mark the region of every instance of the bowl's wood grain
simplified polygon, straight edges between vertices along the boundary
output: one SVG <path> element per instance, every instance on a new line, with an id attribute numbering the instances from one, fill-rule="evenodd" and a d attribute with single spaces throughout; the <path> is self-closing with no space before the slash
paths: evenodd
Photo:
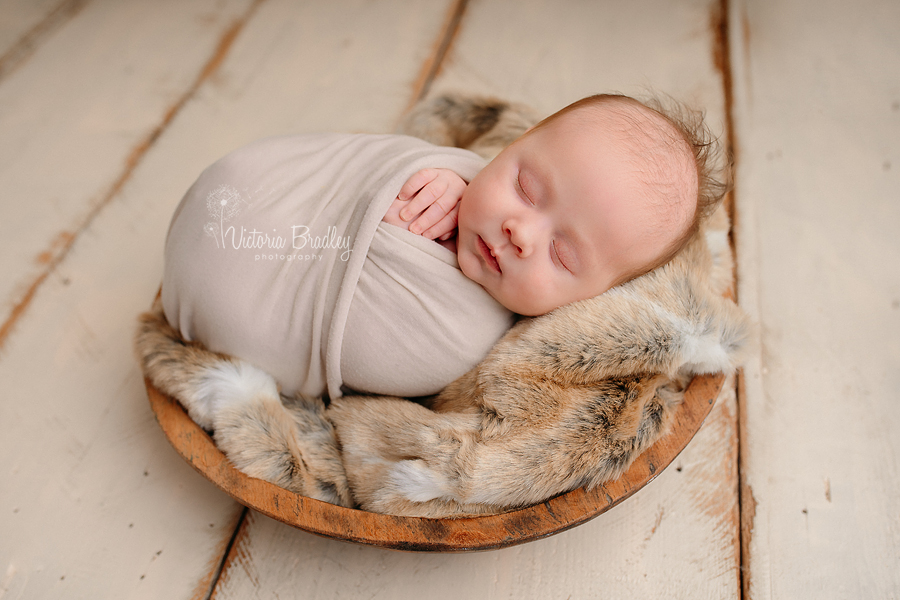
<path id="1" fill-rule="evenodd" d="M 268 482 L 250 477 L 236 470 L 218 449 L 206 432 L 193 422 L 177 401 L 161 393 L 149 381 L 145 380 L 152 408 L 160 425 L 176 451 L 194 468 L 241 504 L 295 527 L 326 537 L 399 550 L 456 552 L 503 548 L 552 535 L 585 522 L 625 500 L 644 486 L 669 465 L 693 437 L 712 408 L 726 378 L 722 374 L 695 377 L 686 391 L 683 404 L 679 407 L 671 433 L 644 452 L 620 478 L 590 490 L 579 488 L 536 505 L 497 515 L 455 519 L 433 519 L 384 515 L 341 507 L 295 494 Z"/>

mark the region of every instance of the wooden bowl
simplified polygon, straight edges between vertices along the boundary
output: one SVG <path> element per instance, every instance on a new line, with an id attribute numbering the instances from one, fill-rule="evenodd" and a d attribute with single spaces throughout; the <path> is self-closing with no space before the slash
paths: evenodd
<path id="1" fill-rule="evenodd" d="M 646 450 L 620 478 L 588 491 L 581 488 L 560 495 L 539 504 L 501 514 L 459 519 L 437 519 L 392 516 L 345 508 L 299 495 L 262 480 L 247 476 L 234 468 L 203 429 L 193 422 L 178 402 L 157 390 L 149 381 L 145 380 L 151 406 L 159 423 L 173 447 L 190 465 L 241 504 L 295 527 L 325 537 L 399 550 L 453 552 L 498 549 L 550 536 L 590 520 L 626 499 L 648 483 L 668 466 L 693 437 L 712 408 L 724 382 L 724 375 L 695 376 L 686 391 L 684 400 L 677 412 L 671 433 Z"/>

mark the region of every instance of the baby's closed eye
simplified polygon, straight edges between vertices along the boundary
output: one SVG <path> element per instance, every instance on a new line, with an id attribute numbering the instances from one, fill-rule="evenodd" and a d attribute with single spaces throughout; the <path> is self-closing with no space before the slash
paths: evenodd
<path id="1" fill-rule="evenodd" d="M 551 250 L 552 256 L 561 267 L 571 272 L 576 263 L 575 255 L 572 249 L 564 240 L 554 239 L 551 243 Z"/>
<path id="2" fill-rule="evenodd" d="M 532 197 L 527 193 L 523 184 L 523 174 L 520 169 L 517 173 L 514 184 L 517 191 L 524 201 L 529 204 L 534 205 L 535 203 Z"/>

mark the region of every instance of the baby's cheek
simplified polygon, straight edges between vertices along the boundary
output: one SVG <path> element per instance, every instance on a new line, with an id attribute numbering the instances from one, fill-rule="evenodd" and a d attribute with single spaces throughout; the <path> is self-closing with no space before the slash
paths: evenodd
<path id="1" fill-rule="evenodd" d="M 527 277 L 516 281 L 514 286 L 508 286 L 504 292 L 515 301 L 519 308 L 517 312 L 531 316 L 537 316 L 546 313 L 560 305 L 562 293 L 550 278 L 544 277 Z"/>
<path id="2" fill-rule="evenodd" d="M 494 295 L 490 288 L 490 281 L 485 281 L 482 265 L 472 254 L 466 251 L 459 244 L 460 240 L 457 238 L 457 261 L 461 270 L 466 277 L 485 288 L 493 297 Z"/>

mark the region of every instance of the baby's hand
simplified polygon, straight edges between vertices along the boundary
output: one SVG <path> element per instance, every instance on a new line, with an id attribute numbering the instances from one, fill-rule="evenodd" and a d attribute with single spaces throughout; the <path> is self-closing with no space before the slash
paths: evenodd
<path id="1" fill-rule="evenodd" d="M 467 185 L 465 181 L 454 172 L 446 169 L 427 168 L 417 172 L 404 184 L 383 220 L 430 239 L 448 240 L 454 233 L 457 227 L 459 202 Z"/>

